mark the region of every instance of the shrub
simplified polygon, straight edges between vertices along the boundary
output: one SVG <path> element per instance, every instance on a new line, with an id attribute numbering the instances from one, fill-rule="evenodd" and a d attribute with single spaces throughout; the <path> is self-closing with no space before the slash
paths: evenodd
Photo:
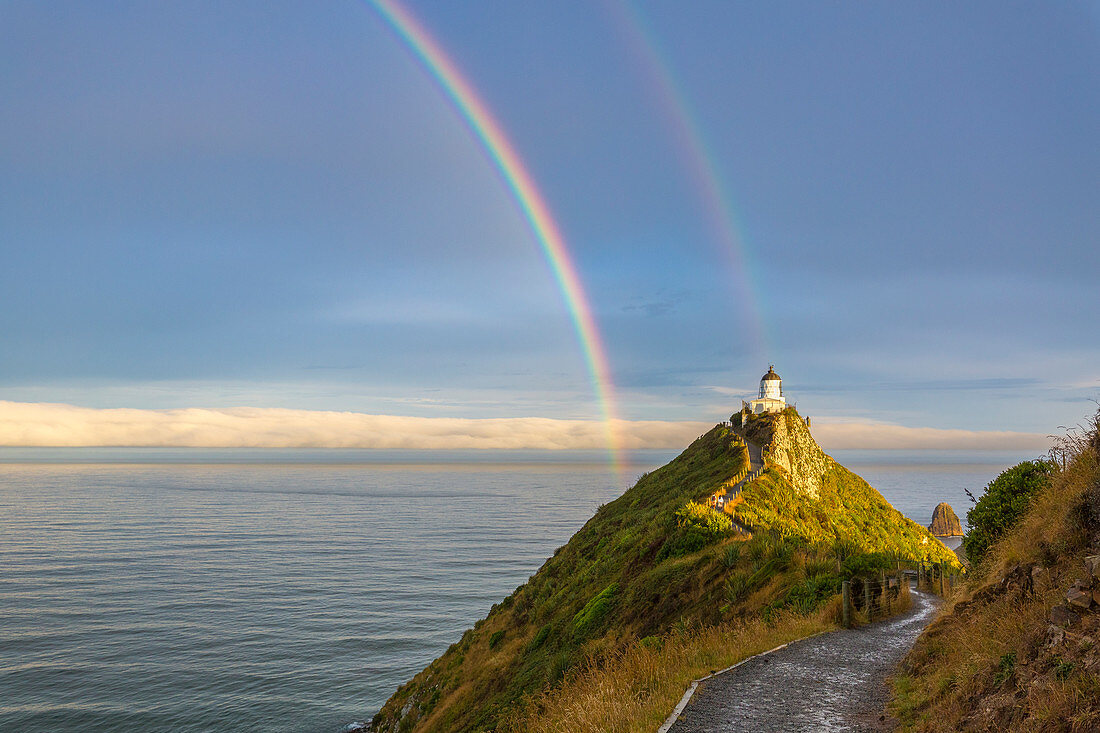
<path id="1" fill-rule="evenodd" d="M 1023 462 L 1003 472 L 987 486 L 985 493 L 967 513 L 969 529 L 964 541 L 964 548 L 971 562 L 978 563 L 993 544 L 1005 534 L 1025 512 L 1035 494 L 1049 485 L 1055 467 L 1053 463 L 1045 460 Z"/>
<path id="2" fill-rule="evenodd" d="M 776 607 L 788 607 L 798 613 L 807 614 L 816 609 L 840 590 L 840 579 L 832 575 L 820 575 L 805 579 L 802 583 L 792 587 Z"/>
<path id="3" fill-rule="evenodd" d="M 579 636 L 586 635 L 596 628 L 604 619 L 613 606 L 620 586 L 616 583 L 612 583 L 588 602 L 573 618 L 574 631 Z"/>
<path id="4" fill-rule="evenodd" d="M 505 629 L 501 629 L 492 633 L 489 638 L 489 648 L 492 649 L 496 647 L 505 636 Z"/>
<path id="5" fill-rule="evenodd" d="M 732 520 L 729 516 L 710 507 L 693 501 L 689 501 L 675 513 L 677 518 L 677 526 L 682 529 L 699 532 L 714 537 L 729 533 L 732 529 Z"/>
<path id="6" fill-rule="evenodd" d="M 1012 676 L 1015 670 L 1016 662 L 1016 655 L 1014 651 L 1003 654 L 998 664 L 998 670 L 994 679 L 994 686 L 1000 686 Z"/>
<path id="7" fill-rule="evenodd" d="M 549 635 L 551 630 L 550 624 L 543 625 L 529 643 L 527 647 L 527 651 L 532 651 L 542 645 Z"/>
<path id="8" fill-rule="evenodd" d="M 738 603 L 751 591 L 750 574 L 737 572 L 730 575 L 725 584 L 725 591 L 727 600 L 731 603 Z"/>
<path id="9" fill-rule="evenodd" d="M 731 533 L 733 528 L 732 519 L 726 514 L 703 504 L 692 501 L 688 501 L 675 512 L 676 528 L 661 547 L 657 555 L 657 560 L 678 557 L 696 552 L 718 539 Z"/>
<path id="10" fill-rule="evenodd" d="M 727 568 L 731 568 L 737 565 L 740 557 L 742 546 L 742 542 L 735 542 L 727 547 L 722 557 L 723 565 Z"/>
<path id="11" fill-rule="evenodd" d="M 881 571 L 893 569 L 896 563 L 889 554 L 877 553 L 862 553 L 850 556 L 843 561 L 841 573 L 844 578 L 851 578 L 857 576 L 866 576 L 877 577 Z"/>

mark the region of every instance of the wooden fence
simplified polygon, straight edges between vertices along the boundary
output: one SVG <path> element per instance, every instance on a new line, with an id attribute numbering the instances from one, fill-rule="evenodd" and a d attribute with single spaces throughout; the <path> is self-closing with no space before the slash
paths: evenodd
<path id="1" fill-rule="evenodd" d="M 842 582 L 842 623 L 845 628 L 851 628 L 856 621 L 857 614 L 861 614 L 868 623 L 889 614 L 903 592 L 902 587 L 904 583 L 908 593 L 908 583 L 903 571 L 888 575 L 883 571 L 877 576 L 858 576 Z"/>

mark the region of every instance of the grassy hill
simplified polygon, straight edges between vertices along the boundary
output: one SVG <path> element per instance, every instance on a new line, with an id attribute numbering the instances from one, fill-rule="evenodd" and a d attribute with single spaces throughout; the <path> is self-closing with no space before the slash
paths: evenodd
<path id="1" fill-rule="evenodd" d="M 941 617 L 926 629 L 905 661 L 903 672 L 895 678 L 892 708 L 903 730 L 924 731 L 1100 731 L 1100 485 L 1100 412 L 1087 429 L 1068 441 L 1069 459 L 1064 467 L 1051 463 L 1054 473 L 1047 486 L 1026 499 L 1026 510 L 984 554 L 968 580 L 947 603 Z M 1001 477 L 1018 478 L 1012 468 Z M 1010 497 L 1001 497 L 1004 506 Z"/>
<path id="2" fill-rule="evenodd" d="M 953 562 L 955 556 L 918 525 L 899 514 L 875 490 L 821 452 L 801 417 L 792 408 L 783 413 L 714 427 L 669 464 L 644 476 L 619 498 L 599 508 L 595 515 L 523 585 L 497 605 L 455 644 L 391 697 L 372 722 L 376 731 L 484 731 L 497 729 L 507 717 L 514 718 L 532 696 L 559 685 L 569 672 L 640 646 L 660 644 L 669 633 L 689 627 L 711 627 L 735 620 L 772 623 L 793 614 L 811 614 L 837 593 L 841 578 L 905 558 Z M 731 490 L 750 467 L 746 439 L 763 448 L 766 470 L 720 513 L 705 504 L 712 493 Z"/>

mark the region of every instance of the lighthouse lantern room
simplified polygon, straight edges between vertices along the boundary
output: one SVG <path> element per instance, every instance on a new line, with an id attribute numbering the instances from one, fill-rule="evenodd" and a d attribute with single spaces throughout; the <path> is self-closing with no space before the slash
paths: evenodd
<path id="1" fill-rule="evenodd" d="M 782 381 L 779 375 L 774 372 L 774 365 L 769 365 L 769 370 L 761 379 L 758 398 L 750 401 L 743 401 L 743 409 L 753 414 L 760 414 L 774 412 L 779 412 L 786 408 L 787 404 L 782 392 Z"/>

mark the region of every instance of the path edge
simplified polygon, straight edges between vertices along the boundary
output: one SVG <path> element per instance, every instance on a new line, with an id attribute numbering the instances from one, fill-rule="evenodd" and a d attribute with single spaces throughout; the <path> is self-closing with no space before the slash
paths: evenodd
<path id="1" fill-rule="evenodd" d="M 827 629 L 783 644 L 771 649 L 746 658 L 726 668 L 692 681 L 672 712 L 658 729 L 656 733 L 667 733 L 678 719 L 701 683 L 709 679 L 726 673 L 757 658 L 763 657 L 790 646 L 821 635 L 834 632 L 839 629 Z"/>

